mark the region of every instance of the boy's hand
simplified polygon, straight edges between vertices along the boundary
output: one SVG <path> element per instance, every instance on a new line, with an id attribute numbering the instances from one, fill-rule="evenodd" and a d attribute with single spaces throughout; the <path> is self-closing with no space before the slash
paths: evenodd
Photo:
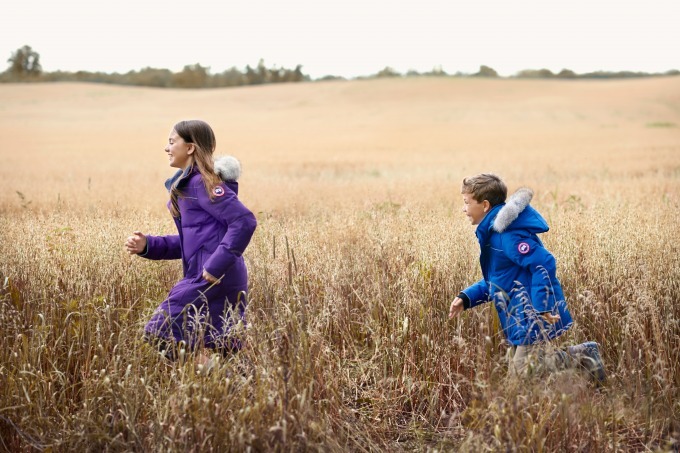
<path id="1" fill-rule="evenodd" d="M 132 236 L 128 237 L 125 243 L 125 248 L 128 253 L 132 255 L 142 253 L 145 249 L 147 244 L 147 240 L 146 236 L 142 233 L 138 231 L 134 231 Z"/>
<path id="2" fill-rule="evenodd" d="M 549 312 L 547 312 L 541 314 L 545 321 L 552 325 L 559 321 L 561 319 L 559 315 L 553 315 Z"/>
<path id="3" fill-rule="evenodd" d="M 456 297 L 451 304 L 449 314 L 449 318 L 452 319 L 462 313 L 464 309 L 464 302 L 460 297 Z"/>

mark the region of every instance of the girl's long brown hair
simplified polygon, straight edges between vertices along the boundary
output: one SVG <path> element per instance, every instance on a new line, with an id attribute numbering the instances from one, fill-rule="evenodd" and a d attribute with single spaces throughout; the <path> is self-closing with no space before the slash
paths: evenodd
<path id="1" fill-rule="evenodd" d="M 178 122 L 174 127 L 174 131 L 187 143 L 194 144 L 195 149 L 191 166 L 196 166 L 202 177 L 205 189 L 211 200 L 214 199 L 213 190 L 221 181 L 214 171 L 213 153 L 216 147 L 216 139 L 213 130 L 206 122 L 199 120 L 187 120 Z M 171 212 L 174 217 L 180 217 L 177 199 L 182 195 L 174 184 L 170 190 Z"/>

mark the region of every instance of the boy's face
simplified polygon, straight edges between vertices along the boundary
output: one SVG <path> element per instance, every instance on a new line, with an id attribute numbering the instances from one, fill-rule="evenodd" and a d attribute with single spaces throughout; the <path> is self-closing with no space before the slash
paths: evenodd
<path id="1" fill-rule="evenodd" d="M 481 203 L 476 201 L 472 194 L 462 193 L 464 204 L 463 211 L 468 217 L 472 225 L 477 225 L 483 220 L 487 213 L 490 209 L 490 204 L 488 200 L 483 200 Z"/>

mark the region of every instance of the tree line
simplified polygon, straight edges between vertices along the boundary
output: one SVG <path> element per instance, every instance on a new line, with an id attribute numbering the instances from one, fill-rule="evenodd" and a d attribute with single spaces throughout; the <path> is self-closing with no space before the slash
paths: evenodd
<path id="1" fill-rule="evenodd" d="M 220 73 L 211 73 L 209 67 L 198 64 L 186 65 L 181 72 L 173 72 L 169 70 L 149 67 L 136 71 L 130 71 L 126 73 L 112 73 L 81 71 L 73 72 L 62 71 L 44 72 L 40 63 L 40 54 L 28 46 L 23 46 L 15 51 L 7 61 L 9 65 L 6 71 L 0 74 L 0 82 L 56 82 L 60 81 L 79 82 L 87 82 L 158 87 L 189 88 L 230 87 L 234 86 L 307 81 L 311 79 L 302 72 L 302 66 L 298 65 L 293 69 L 278 67 L 267 67 L 262 59 L 255 68 L 248 65 L 243 71 L 233 67 Z"/>
<path id="2" fill-rule="evenodd" d="M 562 69 L 559 73 L 554 73 L 548 69 L 526 69 L 518 72 L 514 75 L 506 78 L 535 79 L 594 79 L 617 78 L 651 77 L 656 76 L 673 76 L 680 75 L 680 71 L 676 70 L 672 70 L 662 73 L 652 73 L 628 71 L 600 71 L 578 74 L 571 70 L 567 69 Z M 458 72 L 451 74 L 444 71 L 441 67 L 437 67 L 430 71 L 421 73 L 414 70 L 407 71 L 406 73 L 400 73 L 389 66 L 370 76 L 361 78 L 405 77 L 426 76 L 472 77 L 503 78 L 492 68 L 482 64 L 476 73 L 466 73 Z"/>
<path id="3" fill-rule="evenodd" d="M 302 65 L 297 65 L 294 69 L 267 67 L 262 59 L 254 69 L 249 65 L 243 70 L 233 67 L 220 73 L 211 73 L 209 67 L 198 64 L 187 65 L 179 72 L 150 67 L 125 73 L 111 73 L 80 71 L 74 72 L 59 71 L 44 72 L 40 63 L 40 54 L 26 45 L 13 52 L 7 61 L 9 65 L 5 72 L 0 73 L 0 83 L 25 82 L 55 82 L 60 81 L 106 83 L 110 84 L 180 88 L 208 88 L 309 81 L 310 77 L 302 72 Z M 612 72 L 608 71 L 601 71 L 579 74 L 566 68 L 555 74 L 547 69 L 530 69 L 521 71 L 510 77 L 525 79 L 591 79 L 624 78 L 680 75 L 679 70 L 670 70 L 664 73 L 651 73 L 627 71 Z M 420 72 L 413 70 L 401 73 L 388 66 L 374 74 L 367 76 L 357 77 L 358 79 L 375 78 L 427 76 L 456 77 L 476 77 L 499 78 L 499 74 L 491 67 L 482 64 L 476 73 L 461 73 L 449 74 L 438 66 L 427 72 Z M 343 79 L 343 77 L 329 75 L 316 80 L 328 80 Z"/>

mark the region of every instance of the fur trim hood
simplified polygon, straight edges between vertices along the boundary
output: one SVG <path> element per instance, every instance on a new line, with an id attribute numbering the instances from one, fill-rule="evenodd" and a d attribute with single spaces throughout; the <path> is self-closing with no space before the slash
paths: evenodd
<path id="1" fill-rule="evenodd" d="M 218 157 L 214 161 L 214 169 L 216 174 L 225 182 L 237 182 L 241 174 L 241 164 L 235 157 L 228 155 Z"/>
<path id="2" fill-rule="evenodd" d="M 214 161 L 214 170 L 227 187 L 229 187 L 234 193 L 238 194 L 238 183 L 237 181 L 241 174 L 241 167 L 240 163 L 235 157 L 226 155 L 218 157 Z M 182 185 L 186 184 L 193 175 L 198 174 L 198 169 L 194 164 L 183 170 L 179 170 L 170 178 L 165 181 L 165 187 L 169 192 L 174 185 L 179 188 Z"/>
<path id="3" fill-rule="evenodd" d="M 533 191 L 528 188 L 520 188 L 515 193 L 510 196 L 504 206 L 500 210 L 494 219 L 492 227 L 494 231 L 501 233 L 509 227 L 529 205 L 533 197 Z"/>

